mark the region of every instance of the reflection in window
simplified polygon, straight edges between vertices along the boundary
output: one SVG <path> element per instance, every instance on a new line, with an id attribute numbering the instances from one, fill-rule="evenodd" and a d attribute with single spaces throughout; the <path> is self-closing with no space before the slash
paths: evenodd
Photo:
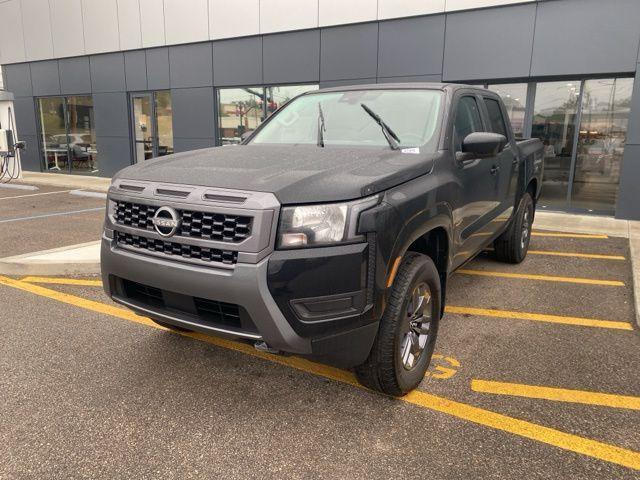
<path id="1" fill-rule="evenodd" d="M 580 82 L 548 82 L 537 84 L 534 106 L 534 114 L 532 128 L 532 137 L 541 139 L 544 146 L 544 166 L 543 183 L 541 203 L 545 205 L 565 206 L 566 204 L 572 157 L 578 101 L 580 89 Z"/>
<path id="2" fill-rule="evenodd" d="M 297 95 L 310 90 L 316 90 L 318 85 L 303 85 L 297 86 L 248 87 L 229 89 L 220 89 L 218 99 L 218 128 L 220 143 L 223 145 L 236 144 L 240 143 L 242 135 L 255 129 L 269 116 L 289 100 Z"/>
<path id="3" fill-rule="evenodd" d="M 92 96 L 70 96 L 68 97 L 47 97 L 38 99 L 40 126 L 40 138 L 42 146 L 44 168 L 49 171 L 68 173 L 84 173 L 99 174 L 94 121 Z"/>
<path id="4" fill-rule="evenodd" d="M 173 134 L 172 119 L 172 111 L 171 96 L 169 91 L 159 91 L 155 93 L 155 110 L 157 126 L 157 136 L 158 140 L 157 151 L 157 156 L 162 156 L 172 154 L 174 151 Z"/>
<path id="5" fill-rule="evenodd" d="M 582 99 L 582 109 L 576 156 L 576 163 L 572 194 L 572 206 L 614 214 L 620 175 L 620 166 L 624 151 L 633 84 L 633 78 L 619 78 L 617 79 L 597 79 L 585 81 Z"/>
<path id="6" fill-rule="evenodd" d="M 518 84 L 504 84 L 488 85 L 487 89 L 494 91 L 500 95 L 506 108 L 512 127 L 514 134 L 518 139 L 524 137 L 524 130 L 527 90 L 527 83 L 520 83 Z"/>

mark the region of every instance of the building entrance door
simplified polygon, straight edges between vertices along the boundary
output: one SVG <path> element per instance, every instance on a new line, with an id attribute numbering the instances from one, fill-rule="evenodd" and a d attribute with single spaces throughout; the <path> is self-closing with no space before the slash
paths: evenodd
<path id="1" fill-rule="evenodd" d="M 133 126 L 134 156 L 136 163 L 152 158 L 167 155 L 173 153 L 172 113 L 170 92 L 166 91 L 138 93 L 131 94 L 131 105 Z"/>

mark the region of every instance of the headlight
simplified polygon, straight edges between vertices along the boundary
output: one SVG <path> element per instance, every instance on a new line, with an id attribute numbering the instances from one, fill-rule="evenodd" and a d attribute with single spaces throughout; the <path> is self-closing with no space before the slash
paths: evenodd
<path id="1" fill-rule="evenodd" d="M 376 205 L 379 200 L 377 196 L 351 202 L 330 204 L 284 207 L 281 212 L 278 233 L 278 248 L 291 248 L 311 246 L 318 246 L 355 241 L 361 238 L 357 233 L 357 225 L 359 214 L 364 210 Z"/>

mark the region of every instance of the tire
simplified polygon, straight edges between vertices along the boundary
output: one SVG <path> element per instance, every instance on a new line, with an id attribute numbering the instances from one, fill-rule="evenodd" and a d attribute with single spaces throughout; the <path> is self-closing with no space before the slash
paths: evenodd
<path id="1" fill-rule="evenodd" d="M 186 332 L 191 331 L 185 328 L 177 326 L 167 323 L 151 318 L 150 318 L 153 322 L 167 329 L 179 332 Z"/>
<path id="2" fill-rule="evenodd" d="M 416 388 L 423 379 L 432 357 L 438 330 L 441 308 L 441 287 L 439 274 L 432 260 L 425 255 L 409 252 L 404 257 L 393 284 L 390 299 L 380 322 L 379 329 L 371 351 L 365 363 L 355 368 L 356 375 L 360 383 L 369 388 L 392 396 L 401 396 Z M 428 292 L 429 296 L 427 303 L 421 303 L 424 322 L 411 324 L 411 312 L 420 305 L 420 294 L 426 299 Z M 416 356 L 417 350 L 421 345 L 422 349 Z M 420 318 L 417 314 L 414 318 Z M 410 353 L 406 355 L 408 349 Z"/>
<path id="3" fill-rule="evenodd" d="M 516 264 L 521 263 L 526 257 L 529 246 L 531 235 L 531 230 L 535 213 L 535 206 L 529 192 L 526 192 L 521 199 L 516 215 L 510 225 L 504 233 L 494 241 L 494 249 L 496 258 L 502 262 Z"/>

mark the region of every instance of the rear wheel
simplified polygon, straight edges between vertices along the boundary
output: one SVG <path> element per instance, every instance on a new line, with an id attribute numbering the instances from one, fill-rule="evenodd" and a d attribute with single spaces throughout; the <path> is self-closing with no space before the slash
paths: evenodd
<path id="1" fill-rule="evenodd" d="M 535 211 L 535 207 L 531 195 L 527 192 L 522 197 L 515 217 L 508 228 L 494 243 L 495 256 L 499 261 L 516 264 L 522 262 L 526 257 L 529 246 L 531 236 L 531 232 Z"/>
<path id="2" fill-rule="evenodd" d="M 368 359 L 354 370 L 358 379 L 366 387 L 391 395 L 400 396 L 414 389 L 423 379 L 432 357 L 436 339 L 440 314 L 441 291 L 440 278 L 437 270 L 430 257 L 409 251 L 402 262 L 393 285 L 389 303 L 381 320 L 378 333 Z"/>

